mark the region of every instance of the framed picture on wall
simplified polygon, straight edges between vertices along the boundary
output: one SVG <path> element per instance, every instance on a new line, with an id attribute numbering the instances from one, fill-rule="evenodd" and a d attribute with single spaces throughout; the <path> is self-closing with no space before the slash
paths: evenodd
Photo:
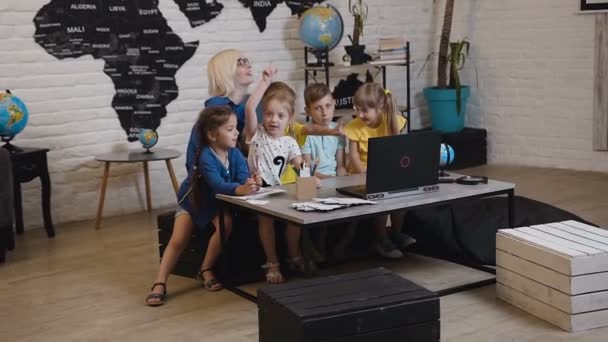
<path id="1" fill-rule="evenodd" d="M 589 12 L 608 11 L 608 1 L 600 0 L 580 0 L 580 10 L 583 12 Z"/>

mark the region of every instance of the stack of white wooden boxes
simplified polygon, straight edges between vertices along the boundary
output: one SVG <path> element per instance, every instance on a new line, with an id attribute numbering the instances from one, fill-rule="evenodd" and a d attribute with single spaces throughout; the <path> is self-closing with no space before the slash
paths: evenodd
<path id="1" fill-rule="evenodd" d="M 505 301 L 568 331 L 579 331 L 608 326 L 608 231 L 575 221 L 562 222 L 511 229 L 499 230 L 496 236 L 497 297 Z"/>

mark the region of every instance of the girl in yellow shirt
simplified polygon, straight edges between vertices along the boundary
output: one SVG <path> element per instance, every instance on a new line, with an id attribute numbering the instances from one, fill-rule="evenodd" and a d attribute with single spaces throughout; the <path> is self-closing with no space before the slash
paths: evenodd
<path id="1" fill-rule="evenodd" d="M 367 169 L 368 149 L 368 139 L 377 137 L 397 135 L 404 129 L 407 120 L 399 115 L 395 114 L 395 106 L 393 102 L 392 94 L 377 83 L 365 83 L 359 87 L 353 98 L 354 107 L 356 118 L 347 124 L 345 128 L 345 134 L 349 141 L 350 164 L 348 169 L 351 174 L 358 173 L 365 173 Z M 386 215 L 376 218 L 377 241 L 375 245 L 376 249 L 382 256 L 390 258 L 400 258 L 404 256 L 400 250 L 413 242 L 412 238 L 401 233 L 401 228 L 403 224 L 403 214 L 391 213 L 391 229 L 387 229 L 386 224 L 387 220 Z"/>
<path id="2" fill-rule="evenodd" d="M 350 164 L 349 169 L 349 173 L 365 173 L 367 169 L 368 141 L 371 138 L 395 135 L 399 134 L 405 127 L 407 121 L 403 116 L 395 114 L 395 108 L 390 91 L 384 89 L 376 83 L 364 83 L 357 91 L 353 98 L 354 107 L 356 116 L 354 120 L 350 121 L 345 128 L 345 133 L 349 141 Z"/>

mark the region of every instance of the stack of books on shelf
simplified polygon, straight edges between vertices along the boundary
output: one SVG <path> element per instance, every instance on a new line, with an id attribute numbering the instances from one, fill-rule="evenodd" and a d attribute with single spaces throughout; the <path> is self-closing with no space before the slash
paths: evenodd
<path id="1" fill-rule="evenodd" d="M 382 63 L 405 63 L 406 58 L 406 54 L 408 53 L 406 46 L 401 38 L 382 38 L 379 40 L 378 51 L 378 58 L 371 62 Z"/>

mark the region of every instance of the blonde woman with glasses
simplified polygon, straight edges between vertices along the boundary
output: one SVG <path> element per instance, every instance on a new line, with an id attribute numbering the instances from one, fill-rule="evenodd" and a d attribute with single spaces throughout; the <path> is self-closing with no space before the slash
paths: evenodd
<path id="1" fill-rule="evenodd" d="M 242 133 L 245 120 L 245 105 L 248 98 L 248 88 L 253 82 L 252 68 L 250 60 L 240 50 L 228 49 L 220 52 L 213 56 L 208 63 L 207 71 L 208 77 L 210 98 L 204 102 L 205 108 L 220 106 L 229 106 L 236 115 L 237 122 L 236 129 Z M 172 235 L 163 255 L 158 273 L 153 286 L 146 300 L 146 304 L 152 306 L 163 305 L 166 294 L 166 282 L 180 255 L 187 245 L 194 228 L 193 220 L 190 214 L 179 205 L 176 211 Z M 186 167 L 190 175 L 192 171 L 196 160 L 196 152 L 202 149 L 199 131 L 195 123 L 191 133 L 187 149 Z M 221 285 L 217 280 L 212 270 L 201 267 L 198 277 L 206 288 L 211 291 L 221 290 Z M 264 74 L 272 73 L 271 68 L 266 68 Z"/>

